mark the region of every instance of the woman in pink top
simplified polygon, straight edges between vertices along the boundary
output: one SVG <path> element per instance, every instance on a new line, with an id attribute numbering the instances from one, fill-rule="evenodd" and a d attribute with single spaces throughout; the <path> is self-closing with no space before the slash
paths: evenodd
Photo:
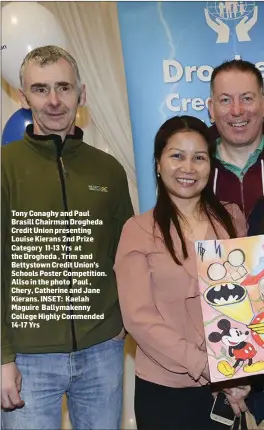
<path id="1" fill-rule="evenodd" d="M 196 260 L 194 244 L 195 240 L 232 238 L 246 235 L 245 219 L 237 206 L 232 204 L 221 204 L 207 184 L 210 172 L 210 140 L 207 126 L 196 118 L 188 116 L 171 118 L 162 125 L 155 138 L 155 172 L 157 180 L 157 203 L 153 210 L 131 218 L 124 226 L 117 253 L 115 265 L 121 309 L 126 329 L 133 337 L 137 343 L 136 361 L 135 412 L 138 429 L 219 430 L 227 427 L 210 419 L 210 413 L 213 402 L 212 388 L 209 383 L 209 374 L 197 278 Z M 249 387 L 226 390 L 228 398 L 237 414 L 246 409 L 244 399 Z"/>

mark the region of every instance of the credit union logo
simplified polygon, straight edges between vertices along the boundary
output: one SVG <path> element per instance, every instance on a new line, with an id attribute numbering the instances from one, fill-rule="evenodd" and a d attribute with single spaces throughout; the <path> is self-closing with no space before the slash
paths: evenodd
<path id="1" fill-rule="evenodd" d="M 250 35 L 250 31 L 257 21 L 258 15 L 258 6 L 252 1 L 223 1 L 220 0 L 207 2 L 206 8 L 204 10 L 206 21 L 209 27 L 217 33 L 216 43 L 228 43 L 230 38 L 230 25 L 235 26 L 236 35 L 239 42 L 246 42 L 251 40 Z"/>

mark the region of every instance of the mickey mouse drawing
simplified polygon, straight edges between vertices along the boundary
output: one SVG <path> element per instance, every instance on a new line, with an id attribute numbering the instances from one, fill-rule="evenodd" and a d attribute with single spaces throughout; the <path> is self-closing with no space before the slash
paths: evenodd
<path id="1" fill-rule="evenodd" d="M 263 362 L 259 362 L 253 363 L 253 359 L 257 353 L 257 352 L 253 345 L 246 341 L 250 334 L 248 330 L 243 332 L 243 331 L 237 328 L 231 328 L 231 324 L 229 320 L 225 319 L 220 319 L 217 325 L 221 333 L 217 332 L 213 332 L 209 334 L 208 338 L 210 342 L 217 343 L 221 341 L 225 345 L 229 347 L 228 350 L 230 357 L 235 357 L 236 361 L 232 367 L 227 361 L 223 361 L 219 362 L 217 367 L 220 373 L 224 374 L 225 376 L 230 377 L 234 376 L 236 369 L 241 363 L 248 362 L 243 368 L 244 372 L 250 373 L 257 372 L 263 368 Z"/>

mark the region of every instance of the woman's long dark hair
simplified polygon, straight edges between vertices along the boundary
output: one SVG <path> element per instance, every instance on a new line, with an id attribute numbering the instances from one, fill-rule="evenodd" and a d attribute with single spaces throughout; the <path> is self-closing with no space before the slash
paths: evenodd
<path id="1" fill-rule="evenodd" d="M 161 178 L 157 172 L 158 162 L 160 161 L 162 153 L 170 137 L 179 132 L 184 131 L 193 131 L 199 133 L 205 140 L 208 146 L 209 155 L 211 161 L 214 148 L 214 144 L 211 140 L 208 126 L 196 117 L 187 116 L 177 116 L 169 119 L 161 126 L 156 135 L 155 140 L 154 156 L 155 166 L 155 172 L 157 184 L 157 201 L 153 212 L 154 220 L 154 225 L 158 225 L 162 233 L 165 245 L 176 264 L 181 265 L 180 261 L 176 254 L 170 232 L 171 222 L 174 224 L 181 242 L 183 258 L 187 260 L 188 254 L 185 239 L 180 224 L 180 219 L 184 219 L 184 216 L 170 198 L 166 188 Z M 215 232 L 217 239 L 218 235 L 212 219 L 217 220 L 224 228 L 231 239 L 237 237 L 236 231 L 233 224 L 231 216 L 224 206 L 220 202 L 215 195 L 212 188 L 207 184 L 205 188 L 201 191 L 201 199 L 200 203 L 202 212 L 206 214 Z"/>

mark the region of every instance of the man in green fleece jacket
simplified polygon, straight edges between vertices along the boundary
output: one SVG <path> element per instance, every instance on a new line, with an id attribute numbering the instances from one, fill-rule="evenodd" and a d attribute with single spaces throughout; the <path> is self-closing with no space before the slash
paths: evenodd
<path id="1" fill-rule="evenodd" d="M 22 106 L 32 110 L 33 124 L 28 126 L 23 140 L 10 143 L 2 148 L 2 406 L 4 410 L 2 417 L 4 429 L 59 429 L 61 424 L 61 398 L 66 392 L 71 421 L 74 429 L 119 429 L 121 417 L 124 333 L 118 299 L 113 267 L 116 250 L 123 225 L 133 212 L 124 168 L 111 156 L 82 142 L 83 132 L 75 124 L 77 108 L 84 105 L 86 98 L 85 87 L 81 83 L 77 64 L 71 55 L 54 45 L 34 49 L 25 57 L 20 70 L 21 87 L 20 94 Z"/>

